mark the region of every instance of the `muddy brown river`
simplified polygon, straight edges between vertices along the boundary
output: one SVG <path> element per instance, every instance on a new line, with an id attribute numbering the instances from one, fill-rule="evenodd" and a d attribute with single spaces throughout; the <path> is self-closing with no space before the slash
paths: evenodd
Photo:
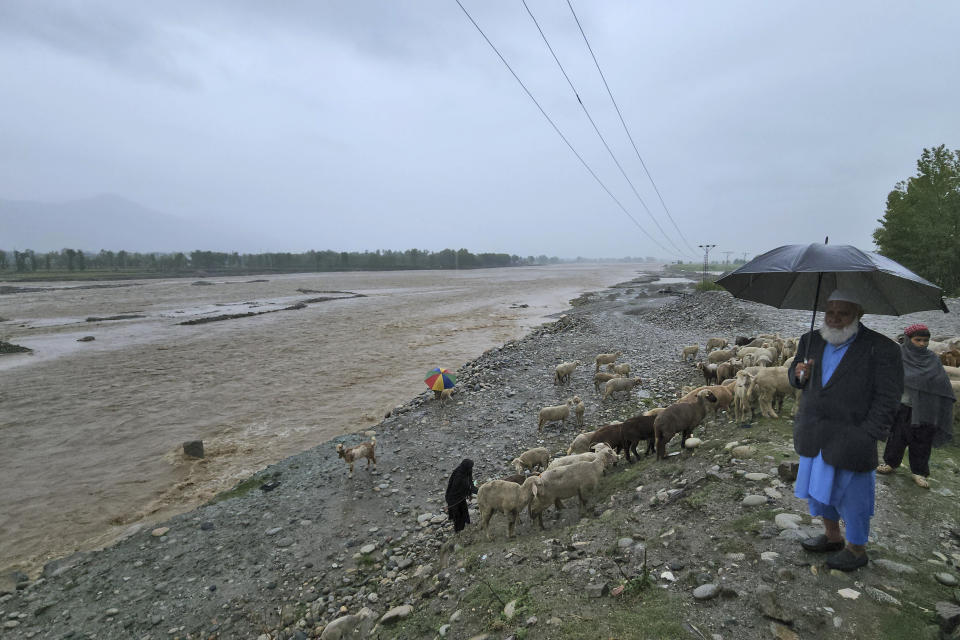
<path id="1" fill-rule="evenodd" d="M 425 391 L 424 373 L 435 365 L 455 369 L 488 349 L 520 336 L 568 306 L 570 298 L 629 279 L 654 265 L 617 263 L 454 271 L 305 274 L 207 279 L 204 287 L 185 279 L 126 281 L 113 288 L 86 288 L 75 283 L 31 284 L 42 291 L 0 295 L 0 338 L 35 350 L 33 354 L 0 355 L 0 569 L 37 570 L 47 559 L 111 543 L 130 529 L 188 510 L 268 464 L 338 436 L 377 424 L 390 409 Z M 278 312 L 187 326 L 177 323 L 194 318 L 274 310 Z M 188 460 L 182 453 L 183 441 L 202 438 L 207 454 L 203 460 Z M 281 308 L 315 298 L 330 298 L 293 311 Z M 116 320 L 85 321 L 113 316 L 143 316 Z"/>

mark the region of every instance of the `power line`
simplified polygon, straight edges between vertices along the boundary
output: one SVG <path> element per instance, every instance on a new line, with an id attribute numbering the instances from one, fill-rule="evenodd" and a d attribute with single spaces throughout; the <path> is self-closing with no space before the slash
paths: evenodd
<path id="1" fill-rule="evenodd" d="M 600 179 L 576 150 L 525 85 L 500 52 L 486 35 L 459 0 L 455 0 L 466 16 L 507 68 L 552 127 L 591 175 L 627 216 L 652 242 L 669 254 L 671 250 L 665 247 L 644 229 Z"/>
<path id="2" fill-rule="evenodd" d="M 568 5 L 594 62 L 605 87 L 634 150 L 664 209 L 680 236 L 691 251 L 695 253 L 693 248 L 680 229 L 673 218 L 654 180 L 641 156 L 633 138 L 626 124 L 621 111 L 613 95 L 582 26 L 572 5 L 571 0 L 567 0 Z"/>
<path id="3" fill-rule="evenodd" d="M 528 14 L 531 18 L 552 56 L 575 96 L 579 105 L 606 149 L 611 158 L 625 179 L 650 218 L 660 232 L 679 254 L 685 253 L 672 240 L 666 233 L 653 215 L 649 208 L 611 149 L 582 100 L 577 90 L 548 40 L 543 30 L 525 0 L 521 0 Z"/>

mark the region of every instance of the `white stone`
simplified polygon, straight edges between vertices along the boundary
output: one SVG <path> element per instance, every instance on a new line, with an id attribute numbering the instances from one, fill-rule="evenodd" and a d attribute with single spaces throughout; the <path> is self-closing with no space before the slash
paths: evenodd
<path id="1" fill-rule="evenodd" d="M 761 560 L 772 563 L 775 563 L 779 557 L 779 553 L 771 551 L 763 552 L 760 555 Z"/>
<path id="2" fill-rule="evenodd" d="M 799 525 L 802 520 L 802 516 L 790 513 L 778 513 L 775 517 L 775 523 L 779 530 L 792 529 L 798 529 Z"/>
<path id="3" fill-rule="evenodd" d="M 769 480 L 770 476 L 766 473 L 754 472 L 744 474 L 744 478 L 751 481 L 764 481 Z"/>
<path id="4" fill-rule="evenodd" d="M 376 550 L 376 544 L 372 543 L 363 546 L 360 550 L 360 554 L 369 554 Z"/>
<path id="5" fill-rule="evenodd" d="M 512 600 L 506 604 L 503 610 L 503 615 L 508 621 L 512 619 L 516 613 L 517 600 Z"/>
<path id="6" fill-rule="evenodd" d="M 759 506 L 767 503 L 767 499 L 765 496 L 755 495 L 748 495 L 743 499 L 742 504 L 744 506 Z"/>
<path id="7" fill-rule="evenodd" d="M 168 527 L 159 527 L 151 531 L 151 535 L 154 537 L 160 537 L 165 535 L 171 529 Z"/>
<path id="8" fill-rule="evenodd" d="M 836 592 L 842 597 L 848 599 L 855 600 L 860 597 L 860 592 L 853 589 L 847 588 L 841 589 Z"/>
<path id="9" fill-rule="evenodd" d="M 691 437 L 684 442 L 684 446 L 689 449 L 694 449 L 702 445 L 703 441 L 699 438 Z"/>

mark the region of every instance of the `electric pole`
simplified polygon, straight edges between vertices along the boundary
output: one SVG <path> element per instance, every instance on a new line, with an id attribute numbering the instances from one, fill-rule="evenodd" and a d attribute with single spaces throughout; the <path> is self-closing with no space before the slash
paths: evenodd
<path id="1" fill-rule="evenodd" d="M 730 255 L 734 253 L 733 251 L 724 251 L 720 253 L 722 253 L 725 255 L 725 259 L 724 263 L 729 265 L 730 261 Z"/>
<path id="2" fill-rule="evenodd" d="M 704 255 L 703 270 L 701 284 L 705 283 L 706 279 L 706 274 L 708 267 L 708 258 L 710 250 L 716 247 L 716 244 L 702 244 L 697 247 L 704 249 Z"/>

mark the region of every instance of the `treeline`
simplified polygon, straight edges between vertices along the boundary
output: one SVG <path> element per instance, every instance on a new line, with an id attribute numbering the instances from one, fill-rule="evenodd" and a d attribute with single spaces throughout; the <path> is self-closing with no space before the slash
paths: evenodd
<path id="1" fill-rule="evenodd" d="M 116 271 L 172 274 L 197 271 L 229 273 L 370 270 L 439 269 L 464 269 L 517 266 L 558 263 L 561 259 L 544 255 L 523 257 L 502 253 L 472 253 L 465 249 L 447 249 L 437 252 L 415 249 L 403 251 L 384 250 L 357 252 L 318 251 L 245 254 L 196 250 L 189 253 L 145 253 L 102 250 L 96 253 L 76 249 L 66 248 L 61 250 L 40 253 L 32 250 L 0 251 L 0 271 L 12 271 L 18 273 L 62 271 L 77 272 L 94 271 Z"/>
<path id="2" fill-rule="evenodd" d="M 878 220 L 881 226 L 874 231 L 873 237 L 880 253 L 898 262 L 941 287 L 949 295 L 960 295 L 960 150 L 951 151 L 943 145 L 930 149 L 924 149 L 917 163 L 917 174 L 896 184 L 894 190 L 888 194 L 884 216 Z"/>

